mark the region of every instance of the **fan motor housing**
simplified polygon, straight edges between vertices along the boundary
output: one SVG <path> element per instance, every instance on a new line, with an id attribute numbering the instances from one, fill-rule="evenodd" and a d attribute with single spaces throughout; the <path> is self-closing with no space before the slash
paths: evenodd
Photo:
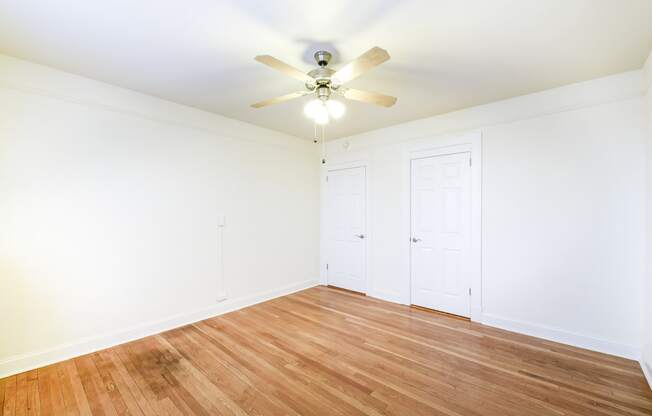
<path id="1" fill-rule="evenodd" d="M 326 100 L 330 97 L 331 93 L 331 90 L 329 86 L 325 85 L 323 86 L 319 86 L 317 89 L 317 94 L 318 98 L 322 100 Z"/>
<path id="2" fill-rule="evenodd" d="M 330 91 L 333 86 L 331 85 L 332 75 L 337 72 L 327 67 L 332 57 L 331 52 L 321 50 L 314 53 L 314 57 L 319 67 L 312 70 L 307 74 L 314 79 L 314 85 L 306 84 L 307 88 L 312 91 L 316 89 L 318 90 L 318 94 L 320 98 L 325 97 L 327 98 L 330 94 Z M 320 89 L 324 86 L 328 91 Z"/>
<path id="3" fill-rule="evenodd" d="M 329 68 L 324 67 L 320 67 L 310 71 L 308 74 L 311 77 L 315 79 L 318 84 L 322 81 L 321 83 L 325 83 L 328 81 L 330 81 L 331 77 L 335 72 L 335 71 Z"/>
<path id="4" fill-rule="evenodd" d="M 314 85 L 305 84 L 307 88 L 312 91 L 316 88 L 318 89 L 322 87 L 330 88 L 331 84 L 331 76 L 336 72 L 329 68 L 325 67 L 321 67 L 313 70 L 308 73 L 310 77 L 314 78 Z"/>

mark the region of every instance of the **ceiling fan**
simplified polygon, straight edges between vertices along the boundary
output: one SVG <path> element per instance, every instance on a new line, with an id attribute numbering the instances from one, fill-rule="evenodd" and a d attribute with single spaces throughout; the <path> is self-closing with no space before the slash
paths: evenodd
<path id="1" fill-rule="evenodd" d="M 360 76 L 391 58 L 385 49 L 373 47 L 353 61 L 336 71 L 328 67 L 329 62 L 333 56 L 330 52 L 321 50 L 314 54 L 318 67 L 306 73 L 269 55 L 256 55 L 255 60 L 305 83 L 305 90 L 295 92 L 252 104 L 255 109 L 287 101 L 314 93 L 316 99 L 308 103 L 304 109 L 307 116 L 313 119 L 318 124 L 326 124 L 330 117 L 335 118 L 341 117 L 345 111 L 342 102 L 330 99 L 334 95 L 339 95 L 347 99 L 389 107 L 396 103 L 398 98 L 373 92 L 344 87 L 344 84 Z"/>

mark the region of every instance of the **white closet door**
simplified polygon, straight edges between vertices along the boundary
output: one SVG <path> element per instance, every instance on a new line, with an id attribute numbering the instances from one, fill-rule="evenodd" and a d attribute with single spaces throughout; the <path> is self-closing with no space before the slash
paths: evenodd
<path id="1" fill-rule="evenodd" d="M 355 291 L 366 293 L 366 183 L 366 174 L 364 166 L 346 169 L 329 171 L 327 186 L 327 234 L 328 254 L 327 258 L 328 268 L 327 272 L 328 284 Z"/>
<path id="2" fill-rule="evenodd" d="M 471 279 L 470 256 L 471 240 L 470 236 L 471 212 L 471 184 L 470 153 L 466 152 L 411 160 L 411 215 L 412 227 L 411 250 L 411 286 L 412 304 L 466 317 L 470 317 L 470 289 Z"/>

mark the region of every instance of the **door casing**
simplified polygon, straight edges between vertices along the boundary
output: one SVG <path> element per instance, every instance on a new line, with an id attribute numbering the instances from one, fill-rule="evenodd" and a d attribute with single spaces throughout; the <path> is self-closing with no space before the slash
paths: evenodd
<path id="1" fill-rule="evenodd" d="M 417 139 L 405 146 L 403 153 L 403 168 L 402 223 L 403 251 L 402 256 L 404 273 L 409 284 L 406 293 L 407 304 L 412 304 L 411 241 L 412 234 L 411 211 L 411 164 L 413 159 L 418 159 L 465 152 L 469 152 L 472 160 L 471 171 L 471 248 L 470 252 L 471 264 L 471 297 L 470 320 L 482 322 L 482 159 L 482 136 L 480 131 L 442 136 L 428 137 Z"/>

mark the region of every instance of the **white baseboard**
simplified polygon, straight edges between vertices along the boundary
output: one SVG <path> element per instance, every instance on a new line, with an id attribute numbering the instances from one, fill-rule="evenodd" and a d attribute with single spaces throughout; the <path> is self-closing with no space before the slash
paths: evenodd
<path id="1" fill-rule="evenodd" d="M 651 389 L 652 389 L 652 363 L 648 362 L 646 362 L 645 357 L 642 358 L 640 362 L 641 367 L 644 375 Z"/>
<path id="2" fill-rule="evenodd" d="M 541 338 L 577 347 L 622 357 L 638 361 L 641 357 L 641 351 L 640 347 L 603 340 L 590 337 L 540 325 L 517 321 L 485 313 L 482 314 L 482 323 L 491 326 L 510 331 Z"/>
<path id="3" fill-rule="evenodd" d="M 277 289 L 242 297 L 224 300 L 212 306 L 198 310 L 166 318 L 161 320 L 139 325 L 114 333 L 85 338 L 74 343 L 58 346 L 47 350 L 10 357 L 0 362 L 0 378 L 5 377 L 51 364 L 135 340 L 226 313 L 315 286 L 318 284 L 317 280 L 308 280 Z"/>

